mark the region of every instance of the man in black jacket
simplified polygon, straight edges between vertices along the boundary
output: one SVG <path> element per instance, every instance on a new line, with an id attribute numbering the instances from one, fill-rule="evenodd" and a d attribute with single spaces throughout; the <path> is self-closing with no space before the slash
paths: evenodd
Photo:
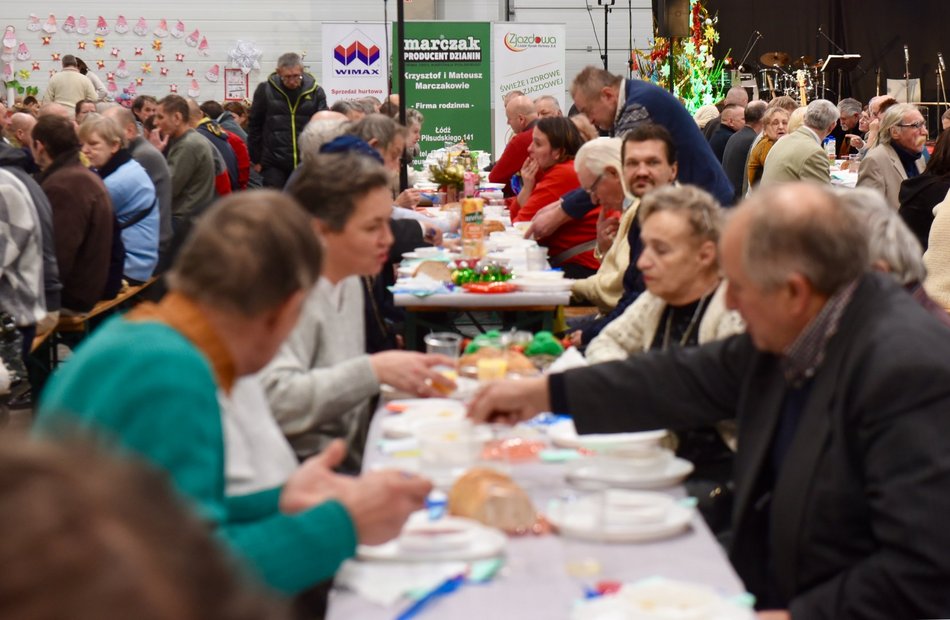
<path id="1" fill-rule="evenodd" d="M 305 72 L 299 54 L 287 53 L 280 56 L 276 72 L 257 87 L 249 115 L 248 128 L 248 145 L 251 161 L 255 169 L 261 173 L 265 187 L 283 188 L 291 172 L 300 162 L 300 154 L 297 142 L 298 137 L 314 113 L 327 109 L 326 95 L 313 76 Z"/>
<path id="2" fill-rule="evenodd" d="M 861 221 L 826 189 L 808 184 L 791 184 L 760 190 L 735 212 L 721 238 L 722 266 L 728 281 L 727 305 L 741 313 L 749 332 L 687 351 L 676 349 L 517 382 L 498 382 L 485 388 L 471 404 L 470 415 L 477 420 L 500 416 L 524 419 L 537 410 L 572 414 L 579 433 L 599 433 L 659 428 L 686 429 L 736 416 L 738 425 L 731 561 L 762 610 L 760 619 L 877 619 L 950 617 L 950 531 L 943 522 L 950 510 L 950 464 L 945 439 L 950 433 L 950 332 L 889 278 L 865 272 L 868 236 Z"/>

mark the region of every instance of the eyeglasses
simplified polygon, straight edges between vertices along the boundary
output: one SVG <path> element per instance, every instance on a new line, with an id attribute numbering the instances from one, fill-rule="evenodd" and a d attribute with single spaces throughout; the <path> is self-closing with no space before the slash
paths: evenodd
<path id="1" fill-rule="evenodd" d="M 302 74 L 293 74 L 291 75 L 284 75 L 280 76 L 283 81 L 300 81 L 304 78 Z"/>
<path id="2" fill-rule="evenodd" d="M 592 196 L 596 191 L 596 189 L 603 177 L 606 172 L 602 172 L 595 180 L 590 187 L 585 189 L 588 195 Z"/>
<path id="3" fill-rule="evenodd" d="M 897 126 L 903 128 L 914 128 L 918 130 L 923 128 L 926 126 L 926 122 L 922 120 L 912 123 L 898 123 Z"/>

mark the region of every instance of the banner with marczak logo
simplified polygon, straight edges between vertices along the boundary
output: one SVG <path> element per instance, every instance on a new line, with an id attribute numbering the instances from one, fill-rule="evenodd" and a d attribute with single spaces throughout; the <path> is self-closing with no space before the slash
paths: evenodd
<path id="1" fill-rule="evenodd" d="M 384 101 L 388 93 L 388 70 L 385 46 L 386 36 L 386 25 L 381 23 L 324 22 L 322 26 L 323 68 L 321 85 L 326 93 L 328 106 L 339 100 L 354 99 L 371 96 Z"/>
<path id="2" fill-rule="evenodd" d="M 497 162 L 513 132 L 507 124 L 503 96 L 512 91 L 521 91 L 533 100 L 543 95 L 555 96 L 565 116 L 569 108 L 566 96 L 566 27 L 562 24 L 493 23 L 493 52 L 494 66 L 492 92 L 492 102 L 494 106 L 494 154 Z"/>
<path id="3" fill-rule="evenodd" d="M 420 143 L 420 155 L 412 162 L 418 170 L 431 151 L 464 141 L 470 150 L 491 151 L 491 76 L 490 24 L 486 22 L 414 22 L 405 23 L 405 51 L 403 69 L 406 77 L 405 106 L 418 110 L 424 117 Z M 394 71 L 399 71 L 394 43 Z M 398 90 L 398 81 L 393 79 L 393 91 Z M 392 32 L 395 38 L 395 23 Z"/>

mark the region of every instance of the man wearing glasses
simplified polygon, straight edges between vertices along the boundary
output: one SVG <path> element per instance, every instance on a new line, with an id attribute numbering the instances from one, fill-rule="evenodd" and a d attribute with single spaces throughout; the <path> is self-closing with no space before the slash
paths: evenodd
<path id="1" fill-rule="evenodd" d="M 276 71 L 257 87 L 249 115 L 248 128 L 248 149 L 253 166 L 261 175 L 265 187 L 283 188 L 290 174 L 301 161 L 297 139 L 314 113 L 327 109 L 326 95 L 313 76 L 305 72 L 301 57 L 295 53 L 285 53 L 279 57 Z"/>
<path id="2" fill-rule="evenodd" d="M 902 182 L 923 172 L 925 165 L 922 154 L 928 134 L 927 127 L 922 115 L 915 106 L 908 104 L 897 104 L 887 109 L 881 120 L 877 145 L 870 150 L 861 164 L 857 185 L 876 189 L 884 195 L 888 203 L 895 209 L 900 208 L 899 191 Z"/>

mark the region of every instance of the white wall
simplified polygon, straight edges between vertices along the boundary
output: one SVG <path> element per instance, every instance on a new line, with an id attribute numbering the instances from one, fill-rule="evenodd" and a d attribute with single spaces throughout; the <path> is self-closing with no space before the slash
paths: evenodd
<path id="1" fill-rule="evenodd" d="M 131 77 L 116 82 L 123 87 L 138 76 L 144 80 L 136 91 L 157 96 L 168 94 L 170 84 L 179 84 L 179 93 L 185 95 L 192 78 L 185 73 L 192 68 L 201 88 L 200 100 L 223 97 L 223 78 L 215 85 L 203 77 L 212 65 L 227 66 L 227 54 L 239 40 L 252 41 L 262 52 L 261 71 L 250 73 L 250 91 L 274 69 L 277 57 L 288 50 L 303 53 L 311 71 L 319 77 L 321 72 L 321 21 L 382 21 L 385 3 L 378 0 L 231 0 L 227 2 L 187 2 L 180 0 L 136 4 L 115 0 L 51 0 L 29 3 L 4 0 L 0 4 L 0 29 L 12 24 L 17 30 L 18 40 L 27 42 L 32 59 L 15 65 L 32 73 L 26 84 L 45 87 L 49 70 L 60 66 L 50 58 L 52 53 L 73 53 L 83 58 L 105 81 L 107 71 L 114 71 L 118 60 L 110 55 L 112 46 L 120 48 L 120 57 L 126 59 Z M 583 0 L 509 0 L 512 21 L 527 23 L 566 23 L 568 36 L 567 75 L 572 76 L 585 65 L 602 63 L 594 33 L 603 45 L 603 10 L 592 0 L 590 16 Z M 145 17 L 152 30 L 164 17 L 172 28 L 178 19 L 184 21 L 187 35 L 197 28 L 209 41 L 209 56 L 203 57 L 181 40 L 166 36 L 162 41 L 168 75 L 161 77 L 151 32 L 147 36 L 108 34 L 103 49 L 93 47 L 94 33 L 84 36 L 62 33 L 61 26 L 67 15 L 85 15 L 94 29 L 99 14 L 105 17 L 111 29 L 122 13 L 133 27 L 140 16 Z M 609 68 L 626 76 L 629 34 L 632 30 L 636 46 L 645 47 L 649 41 L 652 22 L 650 0 L 628 0 L 633 10 L 632 24 L 626 1 L 619 0 L 609 17 Z M 505 21 L 506 0 L 435 0 L 435 15 L 443 20 Z M 41 44 L 41 32 L 28 32 L 29 13 L 34 12 L 44 23 L 49 13 L 56 15 L 59 28 L 48 47 Z M 388 1 L 389 20 L 396 18 L 396 4 Z M 152 63 L 152 74 L 141 72 L 142 62 Z M 185 62 L 175 62 L 175 52 L 185 53 Z M 88 43 L 85 52 L 76 48 L 81 39 Z M 106 64 L 103 70 L 96 69 L 95 61 L 102 59 Z M 145 48 L 142 56 L 134 56 L 133 47 Z M 32 72 L 32 62 L 40 62 L 40 71 Z"/>

